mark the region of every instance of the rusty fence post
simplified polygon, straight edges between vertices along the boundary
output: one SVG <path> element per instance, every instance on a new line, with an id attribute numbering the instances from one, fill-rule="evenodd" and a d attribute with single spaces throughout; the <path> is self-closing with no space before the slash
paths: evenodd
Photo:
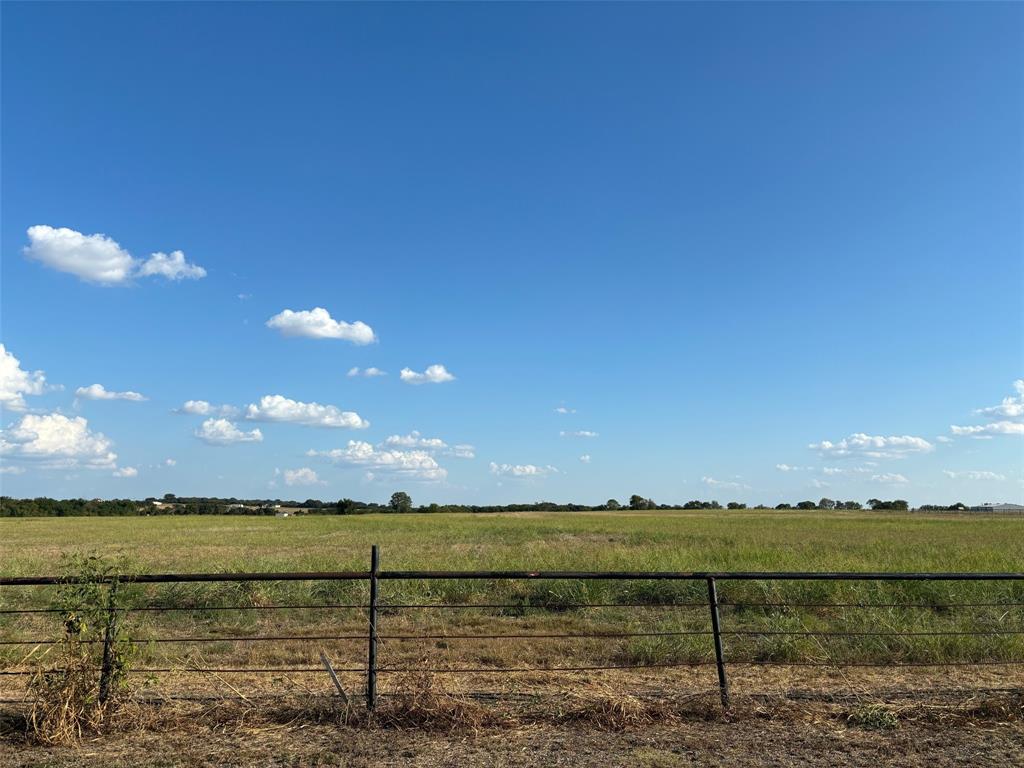
<path id="1" fill-rule="evenodd" d="M 709 603 L 719 685 L 722 705 L 725 710 L 729 710 L 729 692 L 720 627 L 719 606 L 715 579 L 708 576 L 707 581 Z"/>
<path id="2" fill-rule="evenodd" d="M 378 545 L 372 545 L 371 552 L 371 562 L 369 576 L 369 616 L 367 682 L 366 695 L 367 709 L 372 711 L 376 706 L 377 692 L 377 620 L 379 557 Z"/>

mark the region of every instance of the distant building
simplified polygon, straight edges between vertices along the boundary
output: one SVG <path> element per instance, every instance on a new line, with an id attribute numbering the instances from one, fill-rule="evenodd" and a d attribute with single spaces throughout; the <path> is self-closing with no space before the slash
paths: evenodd
<path id="1" fill-rule="evenodd" d="M 1019 513 L 1024 514 L 1024 504 L 1002 503 L 988 503 L 978 506 L 974 506 L 970 507 L 970 511 L 975 512 L 1010 513 Z"/>

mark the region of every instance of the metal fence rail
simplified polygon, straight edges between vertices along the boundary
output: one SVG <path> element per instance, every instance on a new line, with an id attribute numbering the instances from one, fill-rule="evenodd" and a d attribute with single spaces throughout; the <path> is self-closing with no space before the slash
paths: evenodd
<path id="1" fill-rule="evenodd" d="M 1024 635 L 1024 629 L 1016 627 L 955 630 L 815 630 L 731 629 L 723 625 L 723 611 L 741 609 L 835 608 L 967 610 L 977 608 L 1005 608 L 1008 612 L 1024 607 L 1023 600 L 930 603 L 926 602 L 720 601 L 718 581 L 970 582 L 1024 582 L 1023 572 L 968 573 L 958 572 L 719 572 L 471 571 L 381 570 L 378 546 L 373 546 L 368 571 L 249 573 L 132 574 L 95 577 L 0 576 L 0 588 L 105 583 L 113 590 L 120 584 L 155 584 L 277 582 L 366 582 L 369 602 L 286 603 L 195 606 L 138 605 L 111 607 L 118 614 L 156 612 L 343 610 L 366 612 L 367 626 L 365 633 L 248 634 L 139 637 L 128 642 L 182 645 L 272 643 L 349 642 L 366 644 L 366 665 L 328 669 L 333 672 L 364 676 L 366 706 L 372 710 L 378 702 L 378 676 L 411 672 L 484 675 L 535 673 L 560 674 L 608 670 L 636 670 L 715 666 L 721 705 L 727 710 L 731 704 L 727 666 L 852 668 L 861 667 L 1024 667 L 1024 658 L 935 661 L 818 661 L 726 658 L 724 637 L 898 638 L 903 637 L 992 637 Z M 417 641 L 496 641 L 516 639 L 583 640 L 686 637 L 710 637 L 715 659 L 623 664 L 592 664 L 533 666 L 466 666 L 462 667 L 381 665 L 378 660 L 379 643 Z M 382 612 L 413 610 L 440 610 L 491 609 L 517 611 L 557 611 L 599 608 L 690 609 L 707 611 L 710 628 L 663 631 L 516 632 L 496 633 L 460 632 L 388 633 L 378 631 Z M 547 602 L 387 603 L 380 601 L 380 581 L 433 581 L 437 580 L 652 581 L 704 582 L 706 601 Z M 177 667 L 135 667 L 128 671 L 133 674 L 179 673 L 192 675 L 219 674 L 279 675 L 325 673 L 322 666 L 217 666 L 185 665 Z M 52 646 L 63 642 L 57 638 L 0 638 L 0 646 Z M 0 616 L 61 614 L 65 609 L 53 607 L 0 608 Z M 110 632 L 104 638 L 85 641 L 102 645 L 105 659 L 112 649 Z M 0 668 L 0 676 L 29 676 L 34 670 Z"/>

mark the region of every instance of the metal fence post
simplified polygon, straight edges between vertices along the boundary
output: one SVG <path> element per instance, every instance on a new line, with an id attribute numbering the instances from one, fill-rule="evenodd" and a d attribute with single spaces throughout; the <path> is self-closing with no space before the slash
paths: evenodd
<path id="1" fill-rule="evenodd" d="M 116 624 L 118 620 L 116 604 L 117 581 L 113 581 L 109 586 L 107 612 L 104 634 L 98 698 L 100 705 L 105 704 L 110 697 L 112 680 L 114 672 L 114 650 L 113 646 L 116 632 Z"/>
<path id="2" fill-rule="evenodd" d="M 368 710 L 373 710 L 376 704 L 377 692 L 377 617 L 379 554 L 377 545 L 372 545 L 371 552 L 371 563 L 369 577 L 369 618 L 367 682 L 366 696 Z"/>
<path id="3" fill-rule="evenodd" d="M 718 677 L 722 705 L 725 710 L 729 710 L 729 693 L 720 627 L 719 607 L 715 580 L 712 576 L 707 578 L 709 603 Z"/>

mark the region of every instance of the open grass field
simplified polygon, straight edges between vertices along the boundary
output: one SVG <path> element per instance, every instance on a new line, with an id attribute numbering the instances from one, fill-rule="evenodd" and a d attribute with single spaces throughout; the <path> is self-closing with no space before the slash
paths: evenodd
<path id="1" fill-rule="evenodd" d="M 7 574 L 52 573 L 62 552 L 126 554 L 141 571 L 254 570 L 338 570 L 367 568 L 370 544 L 381 545 L 383 568 L 674 570 L 1013 570 L 1024 562 L 1024 518 L 915 513 L 749 511 L 686 511 L 401 515 L 269 517 L 168 517 L 0 519 L 0 572 Z"/>
<path id="2" fill-rule="evenodd" d="M 371 543 L 380 545 L 382 569 L 952 571 L 1018 571 L 1024 569 L 1024 518 L 853 512 L 669 512 L 261 517 L 48 518 L 0 520 L 0 572 L 6 575 L 55 574 L 64 553 L 124 556 L 132 572 L 367 570 Z M 590 762 L 570 754 L 552 754 L 550 764 L 614 765 L 642 746 L 655 765 L 714 764 L 696 725 L 720 718 L 704 584 L 697 581 L 445 581 L 428 582 L 383 581 L 381 603 L 500 603 L 504 608 L 382 610 L 378 630 L 385 636 L 428 634 L 431 639 L 381 641 L 379 664 L 400 672 L 380 677 L 384 696 L 424 690 L 420 669 L 537 669 L 516 674 L 435 674 L 431 684 L 444 696 L 473 692 L 539 695 L 530 714 L 506 714 L 497 727 L 512 736 L 460 753 L 460 761 L 515 765 L 522 750 L 541 744 L 594 744 Z M 723 629 L 752 633 L 725 637 L 726 652 L 745 748 L 722 732 L 720 747 L 762 765 L 755 743 L 767 737 L 796 750 L 783 759 L 812 761 L 819 744 L 852 727 L 850 758 L 834 764 L 887 764 L 893 739 L 875 732 L 902 718 L 895 740 L 939 744 L 920 759 L 934 764 L 944 753 L 990 764 L 1014 764 L 1024 711 L 1019 697 L 988 704 L 961 692 L 938 704 L 919 701 L 941 691 L 1024 686 L 1024 667 L 885 668 L 884 664 L 1024 660 L 1024 583 L 742 582 L 720 583 L 720 599 L 727 603 L 900 603 L 915 607 L 804 607 L 722 606 Z M 319 696 L 332 690 L 317 657 L 324 650 L 340 670 L 365 666 L 365 639 L 234 643 L 231 637 L 269 635 L 366 636 L 363 610 L 221 610 L 228 606 L 366 603 L 365 582 L 245 583 L 123 586 L 127 604 L 175 608 L 172 613 L 129 613 L 127 632 L 137 642 L 135 667 L 171 670 L 132 677 L 137 695 L 243 697 L 243 708 L 260 695 Z M 223 730 L 226 722 L 258 722 L 256 743 L 272 734 L 284 756 L 308 752 L 308 764 L 362 765 L 382 760 L 374 737 L 351 729 L 345 742 L 362 750 L 335 764 L 337 730 L 316 725 L 320 705 L 277 712 L 254 704 L 236 720 L 221 704 L 189 716 Z M 52 615 L 0 615 L 0 639 L 59 637 L 61 623 Z M 755 728 L 755 721 L 794 691 L 855 697 L 841 704 L 814 705 Z M 590 737 L 578 728 L 636 705 L 642 736 Z M 191 740 L 181 721 L 165 712 L 167 738 L 180 741 L 181 764 L 207 764 L 211 744 Z M 54 647 L 0 646 L 0 668 L 23 669 L 50 663 Z M 410 743 L 401 764 L 455 765 L 434 738 L 400 737 Z M 993 731 L 991 743 L 962 743 L 941 724 L 971 721 L 1012 725 Z M 50 604 L 53 588 L 0 588 L 0 608 Z M 556 635 L 625 632 L 652 633 L 646 637 L 474 639 L 440 638 L 436 635 Z M 197 675 L 194 667 L 304 669 L 309 673 Z M 641 668 L 548 675 L 544 667 L 637 665 Z M 146 764 L 135 740 L 113 738 L 129 764 Z M 0 698 L 23 696 L 23 677 L 0 677 Z M 13 750 L 11 760 L 60 760 L 60 752 Z M 150 642 L 163 637 L 214 637 L 217 642 L 199 644 Z M 342 671 L 342 683 L 352 694 L 362 691 L 363 675 Z M 632 695 L 646 702 L 671 698 L 650 717 Z M 802 667 L 833 662 L 879 664 L 869 668 Z M 470 730 L 479 735 L 496 732 L 489 714 Z M 688 734 L 691 752 L 679 752 L 679 734 Z M 885 698 L 894 689 L 913 694 L 909 700 Z M 814 733 L 787 743 L 784 732 Z M 829 637 L 836 630 L 868 634 Z M 999 604 L 949 609 L 959 603 Z M 101 750 L 97 765 L 115 758 Z M 781 666 L 742 666 L 744 660 Z"/>

